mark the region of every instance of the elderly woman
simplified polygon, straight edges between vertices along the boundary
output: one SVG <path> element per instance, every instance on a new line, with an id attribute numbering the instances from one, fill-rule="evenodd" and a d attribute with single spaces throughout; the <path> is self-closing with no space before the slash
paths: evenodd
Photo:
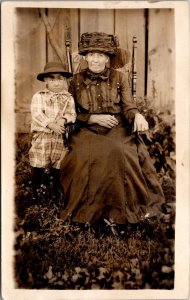
<path id="1" fill-rule="evenodd" d="M 107 67 L 110 57 L 117 54 L 117 44 L 113 35 L 95 32 L 82 34 L 78 53 L 84 56 L 89 68 L 75 75 L 71 83 L 70 91 L 74 97 L 77 110 L 77 119 L 81 127 L 79 133 L 71 136 L 71 149 L 62 162 L 61 169 L 61 180 L 66 200 L 65 207 L 61 212 L 61 217 L 65 220 L 69 219 L 75 222 L 92 224 L 101 219 L 106 219 L 118 224 L 137 223 L 143 220 L 148 216 L 154 216 L 159 212 L 161 205 L 164 201 L 163 193 L 157 178 L 157 175 L 145 146 L 137 132 L 148 130 L 148 123 L 139 112 L 131 96 L 131 91 L 125 74 Z"/>

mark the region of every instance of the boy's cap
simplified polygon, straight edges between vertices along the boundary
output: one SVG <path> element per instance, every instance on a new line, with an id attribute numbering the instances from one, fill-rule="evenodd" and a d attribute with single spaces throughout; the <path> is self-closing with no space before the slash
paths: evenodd
<path id="1" fill-rule="evenodd" d="M 66 70 L 65 66 L 60 62 L 49 62 L 45 65 L 44 70 L 44 72 L 40 73 L 37 75 L 37 79 L 41 81 L 44 81 L 44 77 L 46 77 L 49 75 L 47 74 L 54 73 L 59 73 L 63 75 L 64 77 L 68 78 L 72 76 L 72 74 Z"/>
<path id="2" fill-rule="evenodd" d="M 81 35 L 81 37 L 78 47 L 79 45 L 79 54 L 84 55 L 92 51 L 99 51 L 104 53 L 110 56 L 114 56 L 117 55 L 117 48 L 119 47 L 119 43 L 117 37 L 111 34 L 107 34 L 102 32 L 94 32 L 90 33 L 86 32 Z"/>

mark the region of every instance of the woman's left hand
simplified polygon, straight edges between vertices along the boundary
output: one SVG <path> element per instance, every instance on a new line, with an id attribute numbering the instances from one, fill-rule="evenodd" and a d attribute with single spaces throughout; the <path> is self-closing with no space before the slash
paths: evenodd
<path id="1" fill-rule="evenodd" d="M 141 131 L 145 131 L 149 129 L 149 127 L 148 123 L 144 117 L 144 116 L 139 113 L 137 113 L 135 114 L 134 123 L 134 127 L 133 131 L 136 132 L 137 130 L 137 132 Z"/>

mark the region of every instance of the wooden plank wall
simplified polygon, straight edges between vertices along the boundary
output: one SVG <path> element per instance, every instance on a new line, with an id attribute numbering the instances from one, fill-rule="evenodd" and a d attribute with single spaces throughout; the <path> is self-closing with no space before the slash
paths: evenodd
<path id="1" fill-rule="evenodd" d="M 59 8 L 55 9 L 48 9 L 47 12 L 47 17 L 50 24 L 52 30 L 52 34 L 62 51 L 62 55 L 63 63 L 67 64 L 66 54 L 65 41 L 69 39 L 70 41 L 71 39 L 71 30 L 70 19 L 71 21 L 70 13 L 70 9 L 62 9 Z M 47 60 L 50 61 L 59 61 L 59 57 L 57 55 L 48 40 L 47 42 Z"/>
<path id="2" fill-rule="evenodd" d="M 15 48 L 16 68 L 15 73 L 16 95 L 16 110 L 27 109 L 29 102 L 30 104 L 31 95 L 36 88 L 39 89 L 41 86 L 39 82 L 35 81 L 36 73 L 40 70 L 42 70 L 46 61 L 46 55 L 44 49 L 46 44 L 45 37 L 45 29 L 39 16 L 38 10 L 34 9 L 26 9 L 23 13 L 22 9 L 17 9 L 17 18 L 16 31 L 17 31 L 15 43 Z"/>
<path id="3" fill-rule="evenodd" d="M 136 64 L 137 70 L 137 97 L 144 97 L 144 88 L 145 56 L 145 25 L 144 10 L 136 10 L 131 9 L 131 10 L 116 10 L 115 27 L 115 32 L 118 36 L 120 43 L 121 48 L 127 49 L 132 55 L 132 44 L 133 36 L 137 36 L 137 66 Z"/>
<path id="4" fill-rule="evenodd" d="M 174 11 L 170 9 L 151 9 L 149 12 L 148 42 L 148 75 L 147 96 L 153 101 L 155 105 L 161 109 L 168 107 L 170 109 L 174 108 L 175 94 L 175 55 L 174 42 L 175 38 L 174 33 Z"/>
<path id="5" fill-rule="evenodd" d="M 173 11 L 170 9 L 149 9 L 147 15 L 144 9 L 130 10 L 123 9 L 119 10 L 109 9 L 68 9 L 53 8 L 44 10 L 52 29 L 52 33 L 63 54 L 66 64 L 65 39 L 71 40 L 71 51 L 76 62 L 73 67 L 77 66 L 79 58 L 78 53 L 78 42 L 81 34 L 85 32 L 99 31 L 117 35 L 120 43 L 120 47 L 132 53 L 132 40 L 133 36 L 137 36 L 137 97 L 142 99 L 147 92 L 147 97 L 151 99 L 155 105 L 163 109 L 172 105 L 174 101 L 175 84 L 174 79 L 175 78 L 174 19 Z M 40 15 L 38 8 L 21 8 L 17 10 L 17 19 L 15 41 L 15 49 L 16 67 L 15 74 L 16 92 L 15 107 L 16 113 L 17 131 L 24 132 L 29 130 L 30 124 L 30 105 L 32 95 L 38 90 L 44 87 L 43 83 L 36 80 L 36 74 L 42 71 L 44 66 L 47 61 L 54 60 L 59 61 L 59 58 L 50 44 L 47 37 L 44 24 Z M 126 68 L 131 69 L 131 58 Z"/>
<path id="6" fill-rule="evenodd" d="M 16 64 L 15 75 L 15 83 L 16 95 L 15 93 L 16 129 L 19 131 L 24 132 L 29 130 L 30 126 L 30 111 L 31 95 L 37 90 L 42 88 L 42 84 L 35 79 L 38 72 L 43 69 L 46 59 L 44 48 L 46 44 L 45 37 L 45 30 L 41 20 L 37 9 L 31 9 L 17 9 L 16 13 L 17 15 L 17 19 L 15 41 L 15 60 Z"/>
<path id="7" fill-rule="evenodd" d="M 80 16 L 80 34 L 84 33 L 85 32 L 93 32 L 97 31 L 100 32 L 104 32 L 112 34 L 114 34 L 114 10 L 112 9 L 106 9 L 108 10 L 102 9 L 99 10 L 95 9 L 81 9 Z"/>

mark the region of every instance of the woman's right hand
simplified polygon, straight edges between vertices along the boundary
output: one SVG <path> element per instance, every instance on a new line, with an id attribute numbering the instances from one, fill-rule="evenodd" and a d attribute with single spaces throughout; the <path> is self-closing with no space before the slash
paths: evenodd
<path id="1" fill-rule="evenodd" d="M 112 129 L 110 128 L 112 128 L 118 125 L 118 121 L 114 116 L 105 114 L 92 114 L 89 119 L 88 122 L 88 124 L 97 124 L 104 127 Z"/>

